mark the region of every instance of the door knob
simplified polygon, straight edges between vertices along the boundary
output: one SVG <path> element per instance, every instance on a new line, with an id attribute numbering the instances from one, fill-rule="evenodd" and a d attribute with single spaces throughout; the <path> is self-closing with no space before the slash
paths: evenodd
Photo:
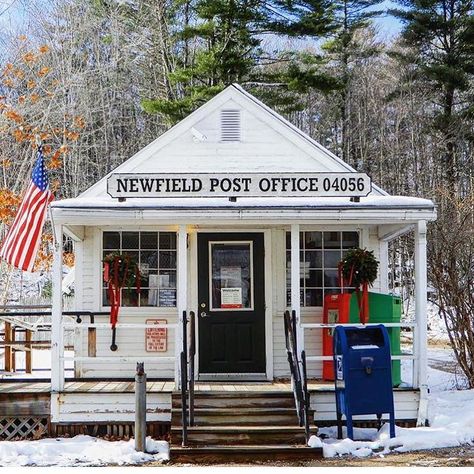
<path id="1" fill-rule="evenodd" d="M 200 314 L 200 315 L 202 318 L 207 317 L 209 317 L 209 315 L 204 311 L 203 310 Z"/>

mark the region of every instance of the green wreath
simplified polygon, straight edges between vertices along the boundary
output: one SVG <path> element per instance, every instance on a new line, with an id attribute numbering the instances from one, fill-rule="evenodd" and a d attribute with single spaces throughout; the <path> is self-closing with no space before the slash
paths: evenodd
<path id="1" fill-rule="evenodd" d="M 379 263 L 375 257 L 374 252 L 366 249 L 356 248 L 348 251 L 340 263 L 343 277 L 346 282 L 351 286 L 360 287 L 366 284 L 370 286 L 373 284 L 377 277 Z"/>
<path id="2" fill-rule="evenodd" d="M 127 253 L 122 254 L 118 252 L 113 252 L 106 255 L 103 261 L 105 269 L 104 276 L 104 280 L 108 283 L 116 284 L 119 287 L 125 287 L 140 286 L 140 273 L 138 263 Z"/>

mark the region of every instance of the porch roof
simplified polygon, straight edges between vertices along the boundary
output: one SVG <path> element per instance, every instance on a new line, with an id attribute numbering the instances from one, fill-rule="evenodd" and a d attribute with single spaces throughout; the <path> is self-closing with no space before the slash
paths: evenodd
<path id="1" fill-rule="evenodd" d="M 239 198 L 234 202 L 226 198 L 134 198 L 121 202 L 110 197 L 81 197 L 52 202 L 53 217 L 59 222 L 66 224 L 93 224 L 97 221 L 106 224 L 103 219 L 115 221 L 145 221 L 154 220 L 191 223 L 200 222 L 211 217 L 232 220 L 244 220 L 265 219 L 272 220 L 286 218 L 290 220 L 352 220 L 372 222 L 396 222 L 403 221 L 432 220 L 436 218 L 436 209 L 434 203 L 427 199 L 402 196 L 391 196 L 369 195 L 353 203 L 349 198 L 307 197 L 295 197 L 289 198 L 275 197 Z"/>

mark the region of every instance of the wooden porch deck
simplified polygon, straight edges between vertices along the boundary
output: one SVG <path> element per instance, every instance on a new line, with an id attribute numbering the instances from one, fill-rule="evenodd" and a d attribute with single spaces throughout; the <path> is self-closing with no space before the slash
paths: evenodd
<path id="1" fill-rule="evenodd" d="M 270 382 L 266 383 L 258 382 L 253 383 L 229 382 L 196 382 L 195 387 L 195 392 L 292 392 L 291 385 L 289 382 Z M 77 381 L 66 381 L 63 393 L 134 393 L 134 381 L 109 381 L 105 380 L 89 381 L 75 380 Z M 0 381 L 0 394 L 37 393 L 48 393 L 52 390 L 50 382 L 40 381 L 32 379 L 23 381 L 7 380 Z M 147 393 L 172 393 L 176 390 L 174 381 L 147 381 Z M 320 380 L 308 380 L 308 388 L 310 392 L 330 392 L 334 391 L 334 383 Z M 414 389 L 410 387 L 395 387 L 394 391 L 413 391 Z"/>

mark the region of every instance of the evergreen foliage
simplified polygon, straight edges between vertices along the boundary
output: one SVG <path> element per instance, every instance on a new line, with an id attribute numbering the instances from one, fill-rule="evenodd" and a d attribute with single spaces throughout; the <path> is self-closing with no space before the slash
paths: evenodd
<path id="1" fill-rule="evenodd" d="M 398 56 L 401 61 L 412 65 L 412 76 L 408 80 L 416 80 L 425 91 L 432 102 L 432 127 L 439 132 L 445 147 L 442 166 L 445 170 L 446 183 L 453 195 L 456 191 L 458 175 L 462 168 L 456 144 L 461 138 L 474 139 L 473 132 L 465 120 L 474 116 L 474 97 L 472 91 L 472 81 L 474 77 L 474 2 L 470 0 L 398 0 L 401 8 L 390 11 L 404 23 L 403 41 L 406 48 Z"/>
<path id="2" fill-rule="evenodd" d="M 173 123 L 183 118 L 223 89 L 231 83 L 245 81 L 257 63 L 257 58 L 261 52 L 259 48 L 261 41 L 255 34 L 264 20 L 265 15 L 262 11 L 260 0 L 198 0 L 190 6 L 197 20 L 184 25 L 174 33 L 178 39 L 194 45 L 193 57 L 178 58 L 178 66 L 168 75 L 168 79 L 179 92 L 173 99 L 150 99 L 141 101 L 146 112 L 163 114 Z"/>

